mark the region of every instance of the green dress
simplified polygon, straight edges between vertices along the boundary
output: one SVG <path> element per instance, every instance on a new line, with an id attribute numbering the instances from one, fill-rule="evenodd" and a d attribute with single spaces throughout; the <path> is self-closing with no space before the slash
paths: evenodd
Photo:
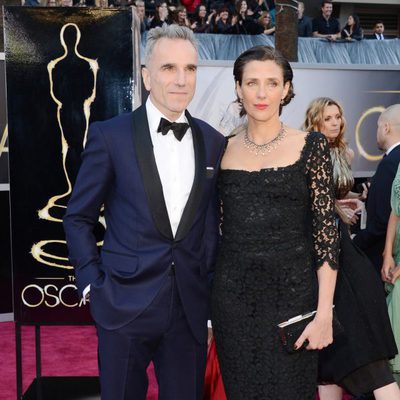
<path id="1" fill-rule="evenodd" d="M 387 300 L 388 310 L 392 328 L 398 349 L 400 349 L 400 279 L 396 279 L 395 285 L 390 284 L 386 284 L 386 289 L 388 292 Z M 391 200 L 391 206 L 394 213 L 400 217 L 400 165 L 399 167 L 392 185 Z M 400 223 L 398 223 L 396 229 L 396 234 L 393 246 L 393 255 L 395 262 L 395 266 L 400 265 Z M 400 356 L 398 353 L 390 362 L 393 372 L 397 375 L 396 379 L 398 379 L 400 374 Z"/>

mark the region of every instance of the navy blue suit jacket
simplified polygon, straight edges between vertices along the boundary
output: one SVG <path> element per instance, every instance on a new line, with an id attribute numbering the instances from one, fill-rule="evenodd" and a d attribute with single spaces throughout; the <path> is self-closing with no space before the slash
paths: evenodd
<path id="1" fill-rule="evenodd" d="M 379 163 L 375 174 L 372 178 L 366 205 L 367 215 L 367 221 L 366 228 L 360 231 L 354 238 L 354 243 L 363 250 L 373 263 L 377 271 L 380 273 L 383 261 L 382 253 L 384 249 L 388 222 L 391 211 L 391 206 L 390 201 L 392 184 L 398 168 L 400 160 L 400 145 L 398 145 L 385 157 Z"/>
<path id="2" fill-rule="evenodd" d="M 207 337 L 206 321 L 209 313 L 209 300 L 208 275 L 214 264 L 219 234 L 216 188 L 216 178 L 226 139 L 209 125 L 186 114 L 192 131 L 195 157 L 195 172 L 194 183 L 174 239 L 172 233 L 159 176 L 153 152 L 145 105 L 135 111 L 103 122 L 97 122 L 91 125 L 79 172 L 64 220 L 70 260 L 75 269 L 76 280 L 79 293 L 90 283 L 90 306 L 93 319 L 106 329 L 116 329 L 134 320 L 152 301 L 167 279 L 172 265 L 174 265 L 178 290 L 188 322 L 194 335 L 199 342 L 205 342 Z M 100 210 L 103 204 L 107 228 L 105 234 L 103 247 L 99 253 L 93 230 L 98 220 Z"/>

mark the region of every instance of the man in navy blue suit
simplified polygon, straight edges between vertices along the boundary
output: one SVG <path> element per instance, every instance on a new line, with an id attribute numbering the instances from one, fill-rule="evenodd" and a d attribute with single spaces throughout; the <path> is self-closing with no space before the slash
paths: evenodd
<path id="1" fill-rule="evenodd" d="M 64 221 L 70 260 L 75 269 L 78 291 L 84 296 L 90 295 L 91 313 L 96 323 L 98 335 L 101 391 L 103 400 L 145 400 L 147 390 L 147 366 L 153 361 L 159 388 L 159 400 L 200 400 L 202 396 L 207 344 L 207 320 L 209 312 L 209 295 L 208 276 L 213 267 L 218 239 L 218 207 L 216 193 L 216 177 L 225 143 L 224 137 L 206 123 L 191 116 L 186 109 L 194 94 L 196 82 L 197 56 L 196 43 L 191 30 L 175 25 L 152 29 L 148 35 L 146 49 L 146 65 L 142 72 L 145 86 L 150 92 L 147 102 L 132 113 L 91 125 L 82 163 Z M 103 203 L 107 227 L 101 252 L 98 251 L 93 230 Z"/>
<path id="2" fill-rule="evenodd" d="M 380 275 L 382 266 L 387 226 L 391 210 L 391 206 L 390 201 L 392 184 L 400 162 L 400 103 L 389 107 L 383 111 L 378 120 L 377 133 L 377 143 L 379 148 L 385 152 L 385 153 L 377 168 L 376 172 L 372 179 L 369 191 L 366 205 L 367 215 L 367 221 L 366 228 L 360 231 L 353 239 L 355 244 L 362 249 L 371 260 Z"/>

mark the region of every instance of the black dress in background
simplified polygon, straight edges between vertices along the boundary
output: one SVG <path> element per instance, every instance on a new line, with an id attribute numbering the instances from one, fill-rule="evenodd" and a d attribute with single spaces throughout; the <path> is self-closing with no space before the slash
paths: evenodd
<path id="1" fill-rule="evenodd" d="M 290 355 L 283 348 L 278 335 L 277 324 L 289 318 L 315 309 L 317 302 L 317 282 L 316 269 L 327 261 L 332 268 L 337 268 L 337 231 L 335 223 L 331 162 L 327 142 L 324 136 L 318 133 L 309 133 L 299 160 L 290 166 L 251 172 L 236 170 L 221 170 L 219 187 L 223 210 L 222 243 L 213 284 L 212 303 L 212 315 L 213 327 L 222 375 L 228 400 L 314 400 L 317 380 L 317 352 L 302 350 Z"/>
<path id="2" fill-rule="evenodd" d="M 358 396 L 369 392 L 394 382 L 387 360 L 397 355 L 397 349 L 391 328 L 382 282 L 379 278 L 371 262 L 365 254 L 352 243 L 346 225 L 340 222 L 340 229 L 341 239 L 339 263 L 340 267 L 337 279 L 334 301 L 337 316 L 343 327 L 345 333 L 337 337 L 331 345 L 319 352 L 319 379 L 323 382 L 333 382 L 345 387 L 352 394 Z"/>

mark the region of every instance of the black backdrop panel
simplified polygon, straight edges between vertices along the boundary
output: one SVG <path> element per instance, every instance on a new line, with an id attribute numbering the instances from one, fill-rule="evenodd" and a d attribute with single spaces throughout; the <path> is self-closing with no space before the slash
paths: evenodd
<path id="1" fill-rule="evenodd" d="M 9 194 L 9 191 L 0 191 L 0 255 L 1 253 L 0 262 L 0 313 L 12 313 L 12 288 L 11 265 L 10 230 Z"/>
<path id="2" fill-rule="evenodd" d="M 6 104 L 5 89 L 4 60 L 0 60 L 0 255 L 0 314 L 7 313 L 12 313 L 12 290 L 11 267 L 10 229 L 9 193 L 8 188 L 9 179 L 8 176 L 8 145 L 6 125 Z"/>
<path id="3" fill-rule="evenodd" d="M 8 144 L 6 124 L 7 124 L 6 111 L 5 80 L 5 64 L 4 60 L 0 60 L 0 184 L 9 183 L 8 170 Z"/>
<path id="4" fill-rule="evenodd" d="M 9 132 L 14 305 L 15 320 L 21 322 L 72 323 L 89 321 L 88 305 L 83 305 L 77 296 L 73 270 L 68 261 L 62 220 L 80 162 L 80 154 L 87 138 L 87 126 L 90 121 L 102 120 L 132 109 L 136 87 L 133 73 L 139 60 L 134 57 L 133 47 L 136 29 L 132 30 L 132 10 L 58 8 L 54 9 L 40 8 L 7 7 L 5 11 L 5 36 Z M 100 219 L 95 231 L 100 244 L 105 229 Z"/>

